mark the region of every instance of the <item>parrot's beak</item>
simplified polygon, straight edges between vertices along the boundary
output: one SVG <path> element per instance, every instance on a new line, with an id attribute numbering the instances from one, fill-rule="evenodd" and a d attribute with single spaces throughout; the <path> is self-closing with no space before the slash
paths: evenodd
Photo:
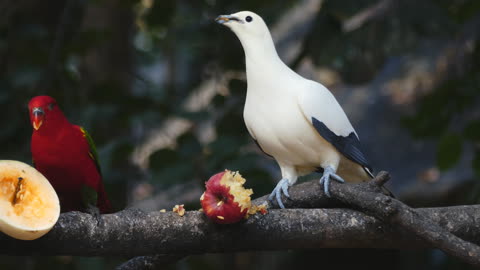
<path id="1" fill-rule="evenodd" d="M 32 124 L 34 129 L 37 130 L 39 129 L 43 122 L 45 117 L 45 113 L 44 113 L 43 109 L 42 109 L 38 107 L 34 107 L 32 111 Z"/>
<path id="2" fill-rule="evenodd" d="M 236 21 L 240 23 L 243 23 L 243 21 L 237 17 L 230 15 L 219 15 L 215 20 L 216 22 L 220 24 L 224 24 L 231 21 Z"/>

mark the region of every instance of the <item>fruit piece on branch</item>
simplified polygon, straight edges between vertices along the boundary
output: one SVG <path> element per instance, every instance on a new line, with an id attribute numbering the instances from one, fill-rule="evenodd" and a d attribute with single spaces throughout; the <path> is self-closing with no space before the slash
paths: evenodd
<path id="1" fill-rule="evenodd" d="M 58 220 L 60 213 L 60 206 L 58 196 L 48 180 L 42 174 L 32 167 L 22 162 L 9 160 L 0 160 L 0 230 L 6 234 L 17 239 L 26 240 L 31 240 L 39 238 L 48 232 Z"/>
<path id="2" fill-rule="evenodd" d="M 206 183 L 206 190 L 201 196 L 200 200 L 204 213 L 213 221 L 220 224 L 229 224 L 238 222 L 244 218 L 245 218 L 251 206 L 251 200 L 250 196 L 254 193 L 251 189 L 246 189 L 242 186 L 246 181 L 239 173 L 226 170 L 212 176 Z"/>
<path id="3" fill-rule="evenodd" d="M 267 211 L 268 206 L 266 204 L 263 204 L 259 205 L 252 205 L 248 211 L 248 216 L 253 215 L 257 213 L 264 215 L 268 213 L 268 209 Z"/>
<path id="4" fill-rule="evenodd" d="M 176 213 L 178 213 L 179 216 L 184 216 L 185 212 L 184 204 L 180 204 L 182 205 L 175 205 L 172 211 Z"/>

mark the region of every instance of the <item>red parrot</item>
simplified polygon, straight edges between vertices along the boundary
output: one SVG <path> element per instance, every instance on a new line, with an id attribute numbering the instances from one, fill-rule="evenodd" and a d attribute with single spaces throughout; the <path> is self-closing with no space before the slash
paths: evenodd
<path id="1" fill-rule="evenodd" d="M 69 122 L 53 98 L 49 96 L 36 96 L 29 101 L 29 112 L 33 130 L 31 141 L 31 149 L 34 166 L 49 180 L 59 196 L 61 208 L 61 212 L 74 211 L 91 211 L 103 213 L 111 213 L 111 206 L 104 188 L 97 153 L 92 139 L 85 129 Z"/>

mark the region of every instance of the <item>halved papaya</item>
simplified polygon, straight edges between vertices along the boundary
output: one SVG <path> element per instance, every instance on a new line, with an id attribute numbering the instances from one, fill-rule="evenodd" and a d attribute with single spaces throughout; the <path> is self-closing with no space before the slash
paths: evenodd
<path id="1" fill-rule="evenodd" d="M 29 165 L 22 162 L 10 160 L 0 160 L 0 231 L 12 237 L 23 240 L 34 240 L 44 235 L 54 226 L 58 219 L 60 214 L 60 206 L 58 196 L 48 180 L 39 172 L 34 168 Z"/>

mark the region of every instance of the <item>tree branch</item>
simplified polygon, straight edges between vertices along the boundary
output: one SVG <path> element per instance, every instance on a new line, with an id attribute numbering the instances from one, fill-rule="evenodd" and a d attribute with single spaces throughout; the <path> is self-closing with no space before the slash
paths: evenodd
<path id="1" fill-rule="evenodd" d="M 370 191 L 364 191 L 358 188 L 345 187 L 339 188 L 336 184 L 331 190 L 332 194 L 343 202 L 351 205 L 356 208 L 360 208 L 380 219 L 404 229 L 425 240 L 426 243 L 442 250 L 448 254 L 458 258 L 468 263 L 476 266 L 480 266 L 480 247 L 467 241 L 465 241 L 451 233 L 447 229 L 442 227 L 418 212 L 414 209 L 409 207 L 402 202 L 385 195 L 380 192 L 380 188 L 389 180 L 390 176 L 385 172 L 380 172 L 369 184 Z"/>
<path id="2" fill-rule="evenodd" d="M 77 212 L 63 213 L 54 228 L 46 236 L 34 241 L 24 241 L 16 240 L 5 235 L 0 235 L 0 254 L 25 255 L 29 254 L 48 255 L 99 256 L 139 256 L 161 254 L 193 254 L 255 250 L 311 249 L 324 248 L 380 248 L 403 249 L 422 248 L 435 246 L 424 242 L 420 238 L 358 211 L 347 209 L 289 209 L 281 210 L 271 209 L 267 215 L 254 215 L 243 223 L 224 226 L 212 223 L 199 211 L 188 211 L 183 218 L 172 212 L 163 213 L 159 212 L 145 213 L 141 211 L 127 210 L 113 214 L 103 215 L 104 225 L 99 228 L 95 219 L 88 214 Z M 455 207 L 416 209 L 420 215 L 446 227 L 450 232 L 476 243 L 480 243 L 480 206 L 459 206 Z"/>
<path id="3" fill-rule="evenodd" d="M 320 186 L 314 181 L 304 183 L 295 188 L 291 188 L 291 200 L 286 200 L 285 207 L 314 207 L 317 205 L 324 205 L 330 207 L 349 205 L 356 209 L 360 209 L 394 226 L 402 228 L 425 240 L 430 245 L 438 248 L 449 254 L 473 265 L 480 266 L 480 247 L 467 241 L 461 239 L 423 215 L 399 201 L 383 194 L 381 188 L 390 178 L 387 172 L 380 172 L 377 177 L 367 184 L 344 185 L 336 183 L 332 184 L 330 189 L 334 200 L 329 200 L 322 191 Z M 267 200 L 267 195 L 254 201 L 255 203 L 260 204 Z M 269 206 L 277 207 L 276 203 L 268 202 Z"/>
<path id="4" fill-rule="evenodd" d="M 388 178 L 388 174 L 380 173 L 378 177 L 369 183 L 355 184 L 344 184 L 332 183 L 330 191 L 339 200 L 327 200 L 316 180 L 291 187 L 290 193 L 293 200 L 287 200 L 285 205 L 298 207 L 341 206 L 342 202 L 376 216 L 376 218 L 355 210 L 339 208 L 329 209 L 270 209 L 266 215 L 257 214 L 238 224 L 228 225 L 218 225 L 211 222 L 200 211 L 189 211 L 183 218 L 172 212 L 146 212 L 131 209 L 103 216 L 103 226 L 97 226 L 96 220 L 88 214 L 77 212 L 64 213 L 50 233 L 35 241 L 20 241 L 0 234 L 0 253 L 15 255 L 35 254 L 46 255 L 109 256 L 137 256 L 156 255 L 149 257 L 137 258 L 123 265 L 153 265 L 157 261 L 175 261 L 189 254 L 259 250 L 338 248 L 372 248 L 407 249 L 427 247 L 440 249 L 473 265 L 478 265 L 479 249 L 474 243 L 480 243 L 480 205 L 437 208 L 426 208 L 412 209 L 399 201 L 382 194 L 380 188 Z M 257 204 L 265 202 L 265 196 L 253 201 Z M 471 242 L 463 241 L 460 237 Z"/>
<path id="5" fill-rule="evenodd" d="M 331 189 L 333 196 L 339 200 L 328 199 L 321 190 L 320 186 L 314 181 L 308 182 L 297 186 L 291 189 L 291 200 L 286 200 L 287 207 L 315 207 L 319 205 L 331 207 L 337 206 L 342 206 L 342 202 L 355 208 L 364 210 L 381 220 L 391 224 L 395 227 L 403 228 L 424 240 L 428 245 L 436 247 L 444 251 L 449 254 L 473 265 L 480 265 L 480 247 L 467 241 L 461 239 L 442 227 L 401 202 L 388 196 L 384 195 L 382 190 L 383 186 L 390 178 L 387 172 L 380 172 L 375 179 L 368 183 L 353 185 L 348 185 L 334 184 Z M 276 207 L 269 202 L 265 196 L 254 201 L 255 204 L 262 204 L 266 203 L 271 207 Z"/>

